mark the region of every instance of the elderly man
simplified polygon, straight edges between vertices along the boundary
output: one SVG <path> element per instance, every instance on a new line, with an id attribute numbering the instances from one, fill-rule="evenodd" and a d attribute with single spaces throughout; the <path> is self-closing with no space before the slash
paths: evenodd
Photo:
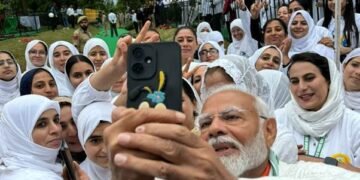
<path id="1" fill-rule="evenodd" d="M 79 28 L 78 29 L 74 31 L 73 38 L 73 43 L 76 48 L 77 48 L 80 53 L 84 52 L 83 51 L 84 46 L 88 39 L 89 40 L 92 36 L 92 34 L 88 30 L 88 26 L 89 24 L 87 16 L 80 16 L 78 19 Z"/>
<path id="2" fill-rule="evenodd" d="M 184 122 L 184 114 L 168 110 L 143 109 L 139 110 L 119 108 L 113 112 L 113 124 L 105 130 L 105 141 L 111 157 L 111 165 L 113 172 L 113 179 L 151 179 L 155 177 L 169 179 L 235 179 L 241 177 L 254 178 L 264 176 L 276 176 L 294 178 L 322 178 L 326 177 L 349 178 L 360 178 L 360 175 L 343 169 L 321 163 L 301 162 L 291 165 L 281 162 L 270 149 L 276 135 L 276 122 L 266 105 L 261 99 L 242 91 L 235 86 L 229 85 L 215 90 L 205 99 L 201 113 L 197 120 L 201 133 L 201 139 L 180 124 Z"/>

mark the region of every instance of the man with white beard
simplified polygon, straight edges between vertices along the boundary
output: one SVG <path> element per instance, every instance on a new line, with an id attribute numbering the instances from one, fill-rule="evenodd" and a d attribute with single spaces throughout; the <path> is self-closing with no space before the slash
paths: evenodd
<path id="1" fill-rule="evenodd" d="M 228 85 L 211 92 L 204 101 L 200 116 L 196 119 L 201 133 L 201 139 L 181 125 L 185 118 L 183 114 L 169 110 L 143 109 L 138 110 L 121 108 L 116 109 L 113 113 L 113 124 L 105 130 L 104 136 L 107 148 L 110 152 L 112 172 L 119 174 L 114 179 L 118 177 L 125 179 L 130 176 L 134 179 L 152 179 L 156 177 L 166 179 L 216 179 L 233 180 L 241 177 L 252 178 L 258 178 L 264 176 L 275 176 L 293 178 L 327 178 L 360 179 L 360 175 L 334 166 L 327 165 L 322 163 L 300 162 L 291 165 L 281 162 L 270 149 L 276 136 L 276 122 L 272 113 L 261 99 L 242 91 L 234 85 Z"/>

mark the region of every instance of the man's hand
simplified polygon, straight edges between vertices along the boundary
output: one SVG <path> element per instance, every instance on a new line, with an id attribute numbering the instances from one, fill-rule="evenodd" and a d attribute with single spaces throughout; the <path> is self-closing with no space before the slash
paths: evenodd
<path id="1" fill-rule="evenodd" d="M 247 7 L 246 6 L 244 0 L 236 0 L 236 3 L 241 10 L 246 10 Z"/>
<path id="2" fill-rule="evenodd" d="M 132 171 L 147 175 L 151 177 L 158 177 L 166 179 L 235 179 L 226 169 L 220 161 L 212 147 L 185 127 L 181 125 L 185 118 L 183 114 L 169 110 L 143 109 L 139 110 L 119 109 L 116 114 L 118 114 L 120 119 L 116 123 L 121 123 L 123 129 L 130 128 L 136 131 L 119 133 L 112 132 L 113 139 L 112 146 L 116 146 L 121 149 L 132 149 L 143 151 L 161 158 L 156 159 L 139 156 L 130 151 L 116 151 L 116 147 L 111 149 L 111 162 L 125 171 Z M 109 134 L 105 133 L 106 141 Z M 109 128 L 105 131 L 111 131 Z"/>

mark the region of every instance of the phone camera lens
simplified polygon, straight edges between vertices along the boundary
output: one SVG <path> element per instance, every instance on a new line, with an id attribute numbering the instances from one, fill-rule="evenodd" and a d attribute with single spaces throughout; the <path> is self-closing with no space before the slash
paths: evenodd
<path id="1" fill-rule="evenodd" d="M 135 48 L 133 51 L 133 56 L 138 59 L 139 58 L 141 58 L 144 54 L 144 52 L 142 48 Z"/>
<path id="2" fill-rule="evenodd" d="M 140 63 L 135 63 L 132 67 L 132 71 L 137 74 L 141 74 L 144 70 L 144 68 L 142 64 Z"/>
<path id="3" fill-rule="evenodd" d="M 144 60 L 146 64 L 151 64 L 152 62 L 152 58 L 150 57 L 146 57 L 145 60 Z"/>

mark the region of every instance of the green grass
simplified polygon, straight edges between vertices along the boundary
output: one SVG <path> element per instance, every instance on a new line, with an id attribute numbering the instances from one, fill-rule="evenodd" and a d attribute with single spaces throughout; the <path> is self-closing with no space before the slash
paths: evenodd
<path id="1" fill-rule="evenodd" d="M 39 39 L 45 41 L 50 47 L 50 44 L 56 41 L 60 40 L 64 40 L 72 43 L 72 35 L 75 29 L 65 29 L 59 28 L 54 32 L 50 30 L 37 33 L 31 33 L 31 35 L 24 36 L 22 37 L 18 37 L 0 41 L 0 50 L 6 50 L 12 52 L 19 63 L 24 72 L 26 66 L 25 55 L 24 55 L 27 42 L 28 42 L 34 39 Z M 118 37 L 110 37 L 110 31 L 106 37 L 103 30 L 94 26 L 90 26 L 90 31 L 94 37 L 98 37 L 104 39 L 109 46 L 110 52 L 113 55 Z M 159 31 L 162 41 L 172 41 L 173 36 L 177 28 L 167 29 L 168 30 L 160 29 L 156 29 Z M 119 35 L 128 33 L 133 36 L 136 34 L 134 30 L 132 30 L 129 32 L 123 29 L 118 29 Z"/>
<path id="2" fill-rule="evenodd" d="M 64 40 L 69 42 L 72 43 L 72 37 L 74 30 L 75 29 L 65 29 L 59 28 L 54 32 L 50 30 L 37 33 L 34 34 L 29 36 L 18 37 L 0 41 L 0 50 L 6 50 L 12 52 L 19 63 L 23 71 L 24 71 L 26 62 L 25 59 L 25 50 L 27 42 L 28 42 L 34 39 L 38 39 L 42 40 L 48 44 L 49 47 L 51 43 L 52 43 L 59 40 Z M 94 26 L 90 26 L 90 32 L 95 36 L 100 30 Z"/>

